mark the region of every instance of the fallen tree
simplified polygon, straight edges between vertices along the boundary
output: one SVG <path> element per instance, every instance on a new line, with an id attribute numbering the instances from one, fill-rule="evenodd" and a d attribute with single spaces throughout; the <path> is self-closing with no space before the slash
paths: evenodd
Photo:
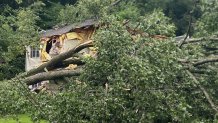
<path id="1" fill-rule="evenodd" d="M 73 70 L 58 70 L 46 72 L 42 72 L 31 76 L 27 77 L 23 80 L 27 85 L 32 85 L 45 80 L 54 80 L 58 78 L 64 77 L 79 76 L 81 73 L 81 69 L 77 69 Z"/>
<path id="2" fill-rule="evenodd" d="M 85 48 L 94 46 L 93 45 L 91 40 L 89 41 L 88 41 L 79 45 L 76 47 L 68 51 L 56 56 L 49 61 L 43 64 L 36 68 L 32 69 L 29 71 L 25 73 L 20 75 L 20 77 L 26 77 L 39 73 L 44 71 L 48 71 L 54 69 L 57 64 L 65 64 L 70 62 L 72 64 L 73 62 L 78 63 L 82 63 L 81 61 L 77 60 L 66 60 L 67 59 L 73 56 L 73 54 L 75 54 L 84 49 Z M 66 61 L 64 61 L 65 59 Z M 65 62 L 62 62 L 63 61 Z"/>
<path id="3" fill-rule="evenodd" d="M 26 73 L 21 74 L 20 77 L 27 77 L 28 79 L 25 79 L 25 81 L 28 85 L 33 84 L 35 84 L 40 81 L 33 81 L 33 79 L 30 79 L 33 75 L 35 80 L 39 79 L 40 80 L 48 80 L 53 78 L 51 78 L 47 79 L 47 77 L 43 78 L 43 76 L 48 75 L 51 70 L 53 70 L 52 73 L 52 77 L 56 78 L 54 73 L 56 72 L 58 73 L 61 71 L 56 71 L 55 69 L 67 67 L 70 64 L 82 65 L 86 64 L 79 58 L 73 57 L 71 56 L 76 55 L 77 57 L 77 53 L 83 49 L 88 47 L 92 47 L 93 46 L 92 41 L 88 41 L 84 43 L 83 43 L 72 49 L 53 58 L 49 61 L 48 62 L 43 64 L 38 67 L 31 70 Z M 214 58 L 208 58 L 200 60 L 194 60 L 190 61 L 186 60 L 178 60 L 182 63 L 186 63 L 186 65 L 197 67 L 197 66 L 202 65 L 208 63 L 214 62 L 218 62 L 218 60 L 215 56 Z M 205 38 L 199 38 L 197 39 L 187 39 L 187 41 L 183 44 L 193 43 L 206 40 Z M 209 38 L 214 41 L 218 38 Z M 74 74 L 66 74 L 69 76 L 74 76 Z M 65 76 L 65 74 L 63 74 L 59 76 Z M 186 69 L 189 69 L 191 71 L 195 71 L 188 68 Z M 195 72 L 193 73 L 198 73 L 199 71 Z M 80 57 L 82 56 L 80 55 L 79 55 Z M 69 70 L 68 72 L 70 72 Z M 200 73 L 202 73 L 201 71 Z M 45 72 L 46 71 L 48 72 Z"/>
<path id="4" fill-rule="evenodd" d="M 201 74 L 205 74 L 198 66 L 208 63 L 213 63 L 217 62 L 217 58 L 207 58 L 204 60 L 197 58 L 193 60 L 178 60 L 180 59 L 172 60 L 172 59 L 180 57 L 175 56 L 168 52 L 172 51 L 167 45 L 176 46 L 176 45 L 170 42 L 170 41 L 164 44 L 163 42 L 159 44 L 159 40 L 155 40 L 158 46 L 152 45 L 147 45 L 144 47 L 150 50 L 144 52 L 148 53 L 144 56 L 136 56 L 136 59 L 132 60 L 137 63 L 133 63 L 127 59 L 119 59 L 123 55 L 116 56 L 116 53 L 121 54 L 128 55 L 133 52 L 131 52 L 131 48 L 128 50 L 126 49 L 132 42 L 126 45 L 125 44 L 126 38 L 121 38 L 121 40 L 113 40 L 117 43 L 114 43 L 109 41 L 107 42 L 112 43 L 103 47 L 105 48 L 100 52 L 105 56 L 98 57 L 95 64 L 91 64 L 94 68 L 91 66 L 90 73 L 82 67 L 78 69 L 72 70 L 61 70 L 58 68 L 63 68 L 71 64 L 83 65 L 87 64 L 90 65 L 89 62 L 85 63 L 79 58 L 77 53 L 84 48 L 88 47 L 93 46 L 92 41 L 86 42 L 66 52 L 55 57 L 46 63 L 42 65 L 37 68 L 31 70 L 24 75 L 22 80 L 28 85 L 36 84 L 41 81 L 48 80 L 53 80 L 65 77 L 80 76 L 82 72 L 87 72 L 90 80 L 97 80 L 97 84 L 101 85 L 102 90 L 102 84 L 105 90 L 103 95 L 108 95 L 117 96 L 110 93 L 111 89 L 117 90 L 118 93 L 124 90 L 128 90 L 128 94 L 132 94 L 134 91 L 134 95 L 138 100 L 145 101 L 140 96 L 136 97 L 135 95 L 143 95 L 142 90 L 148 91 L 147 88 L 159 88 L 148 92 L 154 95 L 151 99 L 155 98 L 155 93 L 152 91 L 156 91 L 162 95 L 162 92 L 166 93 L 170 95 L 176 93 L 180 94 L 183 88 L 182 85 L 186 89 L 184 93 L 192 89 L 200 90 L 200 93 L 202 93 L 203 101 L 207 103 L 214 112 L 217 113 L 217 109 L 216 102 L 213 98 L 209 89 L 205 89 L 204 86 L 195 76 Z M 176 61 L 180 61 L 182 64 L 184 69 L 182 69 L 187 76 L 181 76 L 187 79 L 192 84 L 186 83 L 189 86 L 183 85 L 182 81 L 178 78 L 178 82 L 176 76 L 180 76 L 177 72 L 178 69 L 172 64 L 177 64 Z M 111 84 L 109 79 L 115 79 L 112 82 L 116 83 L 117 79 L 123 84 L 119 86 L 122 89 L 113 89 L 117 86 Z M 178 102 L 179 98 L 175 97 L 176 102 L 168 102 L 174 105 Z M 125 45 L 122 49 L 116 48 L 117 44 L 121 45 L 121 46 Z M 143 75 L 147 72 L 147 68 L 152 74 Z M 138 89 L 137 86 L 142 84 L 143 83 L 143 88 Z M 186 39 L 186 42 L 191 41 L 196 40 L 197 39 Z M 151 81 L 159 86 L 148 84 Z M 110 46 L 114 46 L 116 51 L 110 49 Z M 148 62 L 145 61 L 148 60 L 150 60 L 150 56 L 153 61 Z M 170 59 L 175 63 L 169 64 Z M 138 49 L 142 52 L 147 49 Z M 141 60 L 145 60 L 139 63 L 137 59 Z M 165 72 L 169 75 L 162 74 L 164 75 L 159 75 Z M 167 102 L 164 96 L 162 100 Z M 110 66 L 105 68 L 104 64 Z M 98 68 L 100 64 L 104 67 Z M 144 110 L 138 108 L 139 112 Z M 182 48 L 186 47 L 185 42 Z M 170 78 L 169 76 L 172 75 L 176 75 Z M 108 57 L 110 54 L 114 54 L 112 56 Z M 157 59 L 157 64 L 151 62 L 155 62 Z M 163 105 L 162 101 L 161 103 L 157 105 Z M 108 37 L 104 39 L 110 40 Z M 193 70 L 189 70 L 192 66 Z M 165 89 L 169 87 L 173 89 Z M 120 53 L 119 50 L 124 50 Z M 102 61 L 98 62 L 99 58 Z M 190 85 L 193 84 L 196 88 Z M 122 94 L 127 94 L 126 91 Z M 95 93 L 89 92 L 93 95 Z M 151 38 L 150 36 L 145 38 Z M 101 40 L 101 44 L 104 40 Z M 124 41 L 121 43 L 118 41 Z M 124 67 L 121 65 L 127 65 Z M 173 83 L 172 85 L 168 81 Z M 206 38 L 201 38 L 202 40 Z M 126 84 L 126 82 L 131 84 Z M 115 75 L 112 73 L 115 72 Z M 157 57 L 153 56 L 157 55 Z M 119 74 L 118 77 L 116 75 Z M 153 47 L 150 49 L 148 48 Z M 170 57 L 173 56 L 174 58 Z M 127 58 L 131 59 L 130 57 Z M 195 67 L 197 70 L 196 72 Z"/>

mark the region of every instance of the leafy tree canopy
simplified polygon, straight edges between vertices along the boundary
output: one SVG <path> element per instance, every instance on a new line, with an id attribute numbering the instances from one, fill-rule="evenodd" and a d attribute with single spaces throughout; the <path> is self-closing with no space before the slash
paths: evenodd
<path id="1" fill-rule="evenodd" d="M 16 65 L 16 68 L 21 67 L 19 63 L 14 61 L 24 54 L 25 45 L 33 44 L 38 38 L 37 33 L 44 28 L 48 28 L 57 24 L 61 25 L 78 22 L 90 18 L 99 20 L 102 25 L 96 32 L 93 37 L 93 43 L 98 52 L 97 58 L 87 57 L 82 59 L 85 63 L 80 76 L 76 77 L 68 78 L 70 82 L 63 87 L 63 91 L 54 95 L 43 92 L 36 95 L 30 92 L 24 84 L 25 78 L 18 76 L 13 79 L 1 82 L 0 91 L 0 115 L 8 115 L 26 113 L 32 115 L 33 120 L 45 119 L 51 122 L 59 122 L 63 123 L 76 122 L 209 122 L 217 122 L 217 103 L 218 105 L 217 89 L 218 85 L 217 56 L 217 0 L 210 0 L 194 1 L 186 0 L 182 1 L 138 0 L 129 1 L 125 0 L 79 0 L 76 2 L 64 1 L 60 2 L 38 1 L 18 0 L 14 2 L 4 1 L 4 7 L 0 17 L 0 28 L 1 56 L 8 63 L 1 65 L 0 71 L 16 71 L 10 69 L 6 70 L 7 66 L 11 66 Z M 187 33 L 186 37 L 179 41 L 174 41 L 175 34 Z M 131 34 L 127 29 L 131 29 L 143 32 L 140 34 Z M 191 32 L 193 36 L 193 39 L 186 38 Z M 155 36 L 164 36 L 160 39 L 156 38 Z M 17 69 L 17 73 L 21 72 Z M 184 19 L 186 22 L 182 23 Z"/>

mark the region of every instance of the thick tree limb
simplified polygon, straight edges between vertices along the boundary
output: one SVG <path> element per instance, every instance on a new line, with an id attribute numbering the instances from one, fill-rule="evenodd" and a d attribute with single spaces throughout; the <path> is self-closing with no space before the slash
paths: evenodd
<path id="1" fill-rule="evenodd" d="M 28 85 L 32 85 L 45 80 L 51 80 L 56 79 L 61 77 L 65 77 L 78 76 L 81 74 L 81 69 L 76 69 L 78 70 L 62 70 L 56 71 L 44 72 L 36 74 L 32 76 L 30 76 L 24 79 L 24 82 Z"/>
<path id="2" fill-rule="evenodd" d="M 212 58 L 206 58 L 201 60 L 195 59 L 191 60 L 179 59 L 178 61 L 182 63 L 183 64 L 190 64 L 192 66 L 196 67 L 200 65 L 206 64 L 207 63 L 218 62 L 218 57 L 214 57 Z"/>
<path id="3" fill-rule="evenodd" d="M 207 40 L 212 41 L 218 41 L 218 38 L 213 37 L 211 38 L 192 38 L 185 40 L 187 41 L 183 43 L 185 44 L 194 43 L 205 41 L 209 41 Z"/>
<path id="4" fill-rule="evenodd" d="M 192 78 L 194 82 L 200 89 L 203 93 L 210 105 L 213 110 L 217 113 L 218 113 L 218 111 L 217 107 L 213 101 L 212 100 L 210 96 L 206 90 L 199 82 L 196 78 L 190 71 L 186 70 L 186 71 L 191 78 Z"/>
<path id="5" fill-rule="evenodd" d="M 218 50 L 218 48 L 214 47 L 210 47 L 204 46 L 204 49 L 207 51 L 214 51 Z"/>
<path id="6" fill-rule="evenodd" d="M 82 65 L 86 64 L 84 62 L 79 59 L 75 58 L 69 58 L 71 59 L 64 60 L 62 63 L 63 66 L 68 66 L 70 64 Z"/>
<path id="7" fill-rule="evenodd" d="M 191 69 L 189 70 L 191 73 L 200 74 L 208 74 L 208 75 L 212 73 L 205 70 L 201 70 Z"/>
<path id="8" fill-rule="evenodd" d="M 79 66 L 79 65 L 83 65 L 86 63 L 80 60 L 82 59 L 76 58 L 69 58 L 71 59 L 67 59 L 63 61 L 62 61 L 55 65 L 49 68 L 49 70 L 51 70 L 59 68 L 63 68 L 67 67 L 71 64 L 75 64 Z"/>
<path id="9" fill-rule="evenodd" d="M 218 57 L 214 58 L 210 58 L 201 60 L 194 63 L 193 64 L 194 67 L 196 67 L 200 65 L 202 65 L 208 63 L 214 62 L 218 62 Z"/>
<path id="10" fill-rule="evenodd" d="M 49 70 L 53 68 L 53 66 L 57 65 L 60 62 L 66 59 L 71 57 L 73 54 L 77 53 L 83 49 L 88 47 L 92 47 L 93 46 L 92 41 L 88 41 L 72 49 L 57 56 L 56 56 L 49 61 L 43 64 L 38 67 L 27 72 L 26 74 L 20 76 L 30 76 L 36 74 L 40 72 L 43 72 L 45 68 L 46 69 Z"/>

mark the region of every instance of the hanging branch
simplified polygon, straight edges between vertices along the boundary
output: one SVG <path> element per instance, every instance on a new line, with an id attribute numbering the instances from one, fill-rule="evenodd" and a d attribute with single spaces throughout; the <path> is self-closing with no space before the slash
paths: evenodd
<path id="1" fill-rule="evenodd" d="M 182 39 L 182 41 L 179 45 L 180 50 L 181 49 L 184 43 L 184 41 L 185 43 L 187 38 L 188 38 L 191 28 L 192 19 L 192 15 L 191 13 L 190 17 L 188 29 L 185 37 L 183 41 Z"/>
<path id="2" fill-rule="evenodd" d="M 200 83 L 192 73 L 188 70 L 186 70 L 186 71 L 191 78 L 192 78 L 194 82 L 200 89 L 203 93 L 210 105 L 213 110 L 217 113 L 218 113 L 218 111 L 217 107 L 212 100 L 210 96 L 206 90 Z"/>
<path id="3" fill-rule="evenodd" d="M 185 44 L 183 43 L 187 41 L 186 40 L 188 37 L 190 33 L 192 25 L 193 18 L 193 14 L 197 4 L 197 1 L 194 2 L 194 7 L 193 8 L 190 12 L 189 26 L 188 27 L 185 38 L 184 37 L 184 41 L 183 39 L 182 41 L 179 45 L 180 50 L 181 49 L 183 44 Z"/>

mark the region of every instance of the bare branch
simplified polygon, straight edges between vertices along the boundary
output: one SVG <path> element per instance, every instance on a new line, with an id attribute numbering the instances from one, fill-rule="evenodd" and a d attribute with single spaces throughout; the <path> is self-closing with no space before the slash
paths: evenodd
<path id="1" fill-rule="evenodd" d="M 186 43 L 186 40 L 188 37 L 190 33 L 192 25 L 193 18 L 193 14 L 197 4 L 197 2 L 195 1 L 193 9 L 190 11 L 190 16 L 189 25 L 187 30 L 186 35 L 183 41 L 179 44 L 179 48 L 181 49 L 181 48 L 184 43 L 185 41 Z"/>
<path id="2" fill-rule="evenodd" d="M 194 63 L 193 64 L 194 67 L 196 67 L 200 65 L 202 65 L 208 63 L 214 62 L 218 62 L 218 57 L 214 57 L 216 58 L 210 58 L 201 60 Z"/>
<path id="3" fill-rule="evenodd" d="M 185 41 L 186 43 L 186 39 L 188 38 L 191 28 L 192 18 L 193 18 L 191 13 L 190 17 L 188 29 L 185 37 L 183 41 L 182 39 L 182 41 L 179 45 L 179 47 L 180 49 L 183 45 Z"/>
<path id="4" fill-rule="evenodd" d="M 208 63 L 218 62 L 218 57 L 209 57 L 211 58 L 200 59 L 202 60 L 196 59 L 189 60 L 183 59 L 178 59 L 179 62 L 183 64 L 190 64 L 192 66 L 196 67 L 200 65 L 202 65 Z"/>
<path id="5" fill-rule="evenodd" d="M 205 74 L 210 75 L 212 73 L 209 71 L 204 70 L 192 69 L 188 69 L 191 73 L 198 74 Z"/>
<path id="6" fill-rule="evenodd" d="M 192 38 L 185 40 L 187 41 L 183 43 L 185 44 L 194 43 L 196 43 L 204 41 L 218 41 L 218 38 L 213 37 L 215 38 L 212 37 L 210 38 Z"/>

